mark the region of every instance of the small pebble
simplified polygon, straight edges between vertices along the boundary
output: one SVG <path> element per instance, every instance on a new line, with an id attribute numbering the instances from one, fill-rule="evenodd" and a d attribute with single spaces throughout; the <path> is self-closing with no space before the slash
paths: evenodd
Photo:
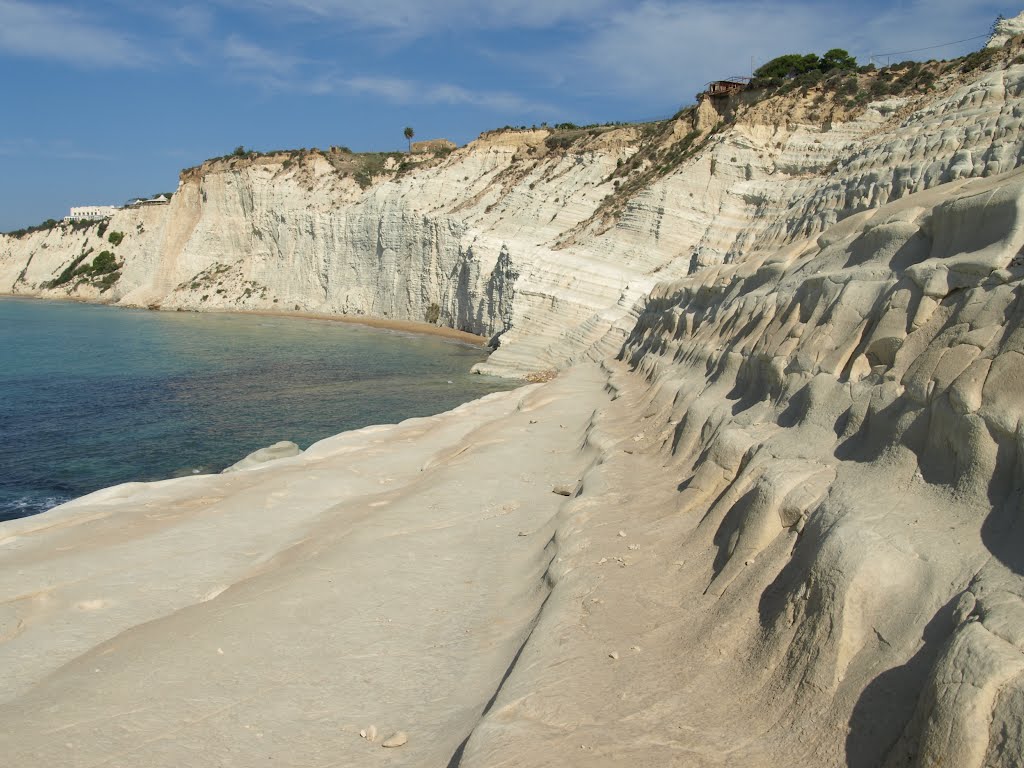
<path id="1" fill-rule="evenodd" d="M 405 732 L 399 731 L 389 737 L 382 742 L 382 747 L 389 748 L 393 748 L 400 747 L 406 744 L 408 740 L 408 736 Z"/>
<path id="2" fill-rule="evenodd" d="M 635 646 L 631 646 L 630 650 L 636 652 L 640 652 L 641 648 L 639 646 L 633 645 Z"/>
<path id="3" fill-rule="evenodd" d="M 377 730 L 375 725 L 370 725 L 366 731 L 366 739 L 371 742 L 375 741 L 377 734 Z"/>
<path id="4" fill-rule="evenodd" d="M 618 533 L 618 536 L 621 537 L 625 537 L 628 535 L 627 534 L 624 530 L 620 530 Z"/>
<path id="5" fill-rule="evenodd" d="M 614 652 L 608 653 L 610 659 L 617 660 L 619 659 L 619 655 L 616 651 L 612 651 Z"/>
<path id="6" fill-rule="evenodd" d="M 628 550 L 632 551 L 636 551 L 640 549 L 640 546 L 637 544 L 632 544 L 627 547 Z"/>

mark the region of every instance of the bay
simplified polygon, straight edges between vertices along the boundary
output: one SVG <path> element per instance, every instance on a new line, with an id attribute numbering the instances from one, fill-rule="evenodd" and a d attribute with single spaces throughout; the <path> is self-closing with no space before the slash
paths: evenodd
<path id="1" fill-rule="evenodd" d="M 302 447 L 342 431 L 442 412 L 469 400 L 516 385 L 512 381 L 470 374 L 470 367 L 487 356 L 480 348 L 443 339 L 326 320 L 233 314 L 161 312 L 0 297 L 0 520 L 31 515 L 89 492 L 118 483 L 220 471 L 252 451 L 280 440 L 292 440 Z"/>

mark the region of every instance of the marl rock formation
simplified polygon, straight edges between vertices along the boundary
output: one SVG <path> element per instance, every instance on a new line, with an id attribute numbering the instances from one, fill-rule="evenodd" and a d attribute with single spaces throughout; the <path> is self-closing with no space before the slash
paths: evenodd
<path id="1" fill-rule="evenodd" d="M 439 416 L 339 435 L 300 453 L 217 475 L 109 488 L 34 518 L 0 524 L 0 662 L 8 682 L 0 701 L 0 752 L 19 765 L 202 765 L 222 763 L 460 765 L 901 766 L 1011 768 L 1024 756 L 1024 175 L 1024 70 L 1016 37 L 970 66 L 945 70 L 933 86 L 859 106 L 812 87 L 761 100 L 743 94 L 654 128 L 502 132 L 364 187 L 336 169 L 337 152 L 217 161 L 185 173 L 170 206 L 117 213 L 119 279 L 103 292 L 90 275 L 45 289 L 83 250 L 103 245 L 95 227 L 59 229 L 1 241 L 0 276 L 12 294 L 67 295 L 162 308 L 282 308 L 426 319 L 499 339 L 485 370 L 517 375 L 559 368 L 557 380 L 489 397 Z M 358 735 L 371 729 L 407 735 L 393 750 Z"/>

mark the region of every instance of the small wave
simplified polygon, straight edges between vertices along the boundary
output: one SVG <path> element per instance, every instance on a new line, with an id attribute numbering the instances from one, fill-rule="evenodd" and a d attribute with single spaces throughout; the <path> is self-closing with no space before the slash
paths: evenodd
<path id="1" fill-rule="evenodd" d="M 40 513 L 71 500 L 74 497 L 66 495 L 42 494 L 29 494 L 0 501 L 0 521 L 17 519 Z"/>

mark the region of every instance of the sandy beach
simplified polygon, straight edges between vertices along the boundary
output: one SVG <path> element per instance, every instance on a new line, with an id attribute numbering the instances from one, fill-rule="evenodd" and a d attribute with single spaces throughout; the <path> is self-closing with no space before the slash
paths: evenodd
<path id="1" fill-rule="evenodd" d="M 416 334 L 432 335 L 476 346 L 486 347 L 488 339 L 482 336 L 436 325 L 405 320 L 395 320 L 356 315 L 338 315 L 298 311 L 247 310 L 239 313 L 260 316 L 289 317 L 340 322 Z"/>

